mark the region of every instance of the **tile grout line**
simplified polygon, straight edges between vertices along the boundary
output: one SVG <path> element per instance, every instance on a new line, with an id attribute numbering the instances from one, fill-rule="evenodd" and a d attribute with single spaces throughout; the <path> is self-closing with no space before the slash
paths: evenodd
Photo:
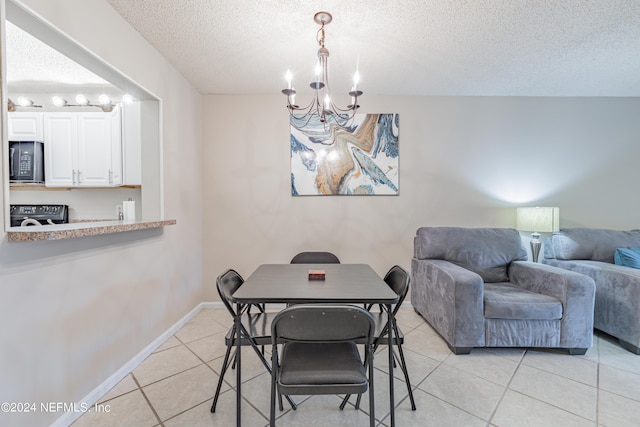
<path id="1" fill-rule="evenodd" d="M 219 378 L 220 374 L 218 373 L 205 361 L 188 346 L 187 343 L 182 340 L 178 337 L 174 335 L 175 338 L 195 356 L 209 369 Z M 242 396 L 243 401 L 256 410 L 268 423 L 270 417 L 265 417 L 265 415 L 248 399 Z M 190 408 L 187 409 L 177 414 L 168 419 L 174 418 L 202 404 L 203 403 L 213 399 L 214 395 L 210 398 L 208 398 L 204 401 L 197 404 Z M 235 390 L 235 387 L 228 382 L 229 381 L 223 379 L 223 381 L 229 385 L 230 389 L 225 391 L 221 389 L 220 395 L 224 394 L 223 393 Z M 246 380 L 249 381 L 258 377 L 264 374 L 264 372 Z M 212 359 L 211 361 L 224 358 L 220 356 L 220 357 Z M 242 350 L 242 346 L 240 346 L 240 351 Z"/>
<path id="2" fill-rule="evenodd" d="M 543 372 L 547 372 L 536 367 L 531 366 L 524 363 L 524 359 L 526 354 L 530 349 L 526 349 L 518 366 L 512 377 L 505 391 L 510 390 L 521 395 L 539 402 L 550 406 L 559 410 L 573 415 L 577 417 L 585 420 L 589 422 L 594 422 L 597 427 L 597 415 L 596 418 L 596 422 L 572 411 L 545 401 L 521 391 L 508 389 L 518 370 L 523 363 L 527 367 L 540 370 Z M 589 385 L 564 377 L 561 375 L 548 372 L 554 375 L 588 386 Z M 596 395 L 597 397 L 598 389 L 596 385 Z M 599 370 L 599 363 L 598 368 Z M 496 409 L 497 412 L 497 406 Z"/>
<path id="3" fill-rule="evenodd" d="M 426 390 L 420 389 L 420 391 L 443 403 L 459 410 L 460 411 L 465 413 L 474 418 L 488 423 L 487 421 L 467 410 L 453 403 L 443 399 L 440 397 Z M 427 381 L 428 378 L 439 368 L 444 365 L 444 363 L 449 357 L 453 357 L 454 353 L 450 352 L 443 360 L 439 361 L 435 359 L 438 363 L 436 367 L 421 381 L 419 383 L 416 388 L 420 385 Z M 459 369 L 457 368 L 450 367 L 453 369 Z M 463 371 L 461 371 L 468 374 L 470 373 Z M 425 357 L 430 357 L 426 356 L 422 355 Z M 475 376 L 477 375 L 469 374 Z M 482 379 L 484 378 L 478 377 Z"/>
<path id="4" fill-rule="evenodd" d="M 164 427 L 164 425 L 157 412 L 151 403 L 149 399 L 143 389 L 140 385 L 137 379 L 133 373 L 132 371 L 131 374 L 133 380 L 138 387 L 144 398 L 147 403 L 152 411 L 158 422 L 160 426 Z"/>
<path id="5" fill-rule="evenodd" d="M 199 365 L 186 369 L 183 371 L 170 375 L 151 384 L 153 384 L 183 373 L 196 368 L 202 365 L 206 366 L 210 370 L 215 374 L 219 376 L 211 366 L 206 362 L 188 346 L 185 342 L 175 335 L 173 337 L 180 343 L 179 346 L 183 346 L 190 352 L 199 360 L 203 363 Z M 208 398 L 201 402 L 196 403 L 195 405 L 177 413 L 168 418 L 165 421 L 178 417 L 178 416 L 187 412 L 202 404 L 203 403 L 207 402 L 213 398 L 213 396 L 210 398 Z M 147 398 L 148 403 L 153 407 Z M 154 408 L 154 413 L 156 413 L 155 410 Z M 223 393 L 221 390 L 221 394 Z M 156 415 L 159 418 L 160 417 Z"/>
<path id="6" fill-rule="evenodd" d="M 523 362 L 528 351 L 527 348 L 521 355 L 517 365 L 512 374 L 509 380 L 505 386 L 501 395 L 491 413 L 487 420 L 488 425 L 490 425 L 504 398 L 506 394 L 510 389 L 509 388 L 521 366 L 522 366 Z"/>

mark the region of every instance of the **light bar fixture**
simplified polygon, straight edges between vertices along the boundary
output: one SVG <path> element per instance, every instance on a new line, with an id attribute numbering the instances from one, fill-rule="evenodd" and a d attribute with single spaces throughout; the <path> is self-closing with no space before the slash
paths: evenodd
<path id="1" fill-rule="evenodd" d="M 76 104 L 69 104 L 67 100 L 59 96 L 54 96 L 52 99 L 53 104 L 58 107 L 94 107 L 101 108 L 105 112 L 111 112 L 115 106 L 107 95 L 101 95 L 99 98 L 99 104 L 92 104 L 90 100 L 83 94 L 76 95 Z"/>
<path id="2" fill-rule="evenodd" d="M 75 104 L 70 104 L 64 97 L 56 95 L 51 98 L 53 106 L 62 108 L 63 107 L 94 107 L 99 108 L 104 112 L 112 112 L 116 105 L 108 95 L 104 94 L 100 95 L 98 99 L 98 103 L 92 103 L 88 97 L 83 94 L 80 94 L 75 97 Z M 43 108 L 43 105 L 37 105 L 32 99 L 20 95 L 15 103 L 11 98 L 8 98 L 7 109 L 10 112 L 15 112 L 22 108 Z M 122 103 L 129 103 L 133 102 L 133 97 L 128 94 L 122 96 Z"/>

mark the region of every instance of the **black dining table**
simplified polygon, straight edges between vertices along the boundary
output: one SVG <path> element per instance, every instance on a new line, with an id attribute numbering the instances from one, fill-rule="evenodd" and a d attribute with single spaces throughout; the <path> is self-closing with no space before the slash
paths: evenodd
<path id="1" fill-rule="evenodd" d="M 230 298 L 236 306 L 236 336 L 241 336 L 242 327 L 240 314 L 244 305 L 268 303 L 285 304 L 320 303 L 331 304 L 380 304 L 387 313 L 390 325 L 394 324 L 392 305 L 398 301 L 398 296 L 368 264 L 262 264 L 246 280 Z M 388 347 L 390 412 L 391 426 L 395 426 L 393 358 L 393 327 L 388 335 Z M 241 426 L 241 351 L 238 350 L 236 364 L 236 394 L 237 426 Z M 315 280 L 309 279 L 310 270 L 319 270 L 324 272 L 324 280 Z"/>

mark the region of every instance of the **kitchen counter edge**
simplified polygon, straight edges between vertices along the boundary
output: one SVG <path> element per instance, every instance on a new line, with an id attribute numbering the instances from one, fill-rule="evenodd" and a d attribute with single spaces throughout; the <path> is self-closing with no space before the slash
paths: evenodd
<path id="1" fill-rule="evenodd" d="M 17 242 L 57 240 L 116 233 L 140 230 L 163 227 L 176 224 L 176 220 L 171 219 L 167 220 L 119 220 L 88 222 L 76 222 L 64 224 L 22 227 L 12 227 L 7 230 L 6 234 L 10 242 Z"/>

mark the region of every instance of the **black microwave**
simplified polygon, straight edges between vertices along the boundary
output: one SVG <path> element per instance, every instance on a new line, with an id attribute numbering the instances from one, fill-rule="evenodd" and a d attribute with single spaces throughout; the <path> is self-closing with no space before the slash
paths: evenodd
<path id="1" fill-rule="evenodd" d="M 37 141 L 9 141 L 9 156 L 10 182 L 31 183 L 45 183 L 44 172 L 44 146 L 43 142 Z"/>

